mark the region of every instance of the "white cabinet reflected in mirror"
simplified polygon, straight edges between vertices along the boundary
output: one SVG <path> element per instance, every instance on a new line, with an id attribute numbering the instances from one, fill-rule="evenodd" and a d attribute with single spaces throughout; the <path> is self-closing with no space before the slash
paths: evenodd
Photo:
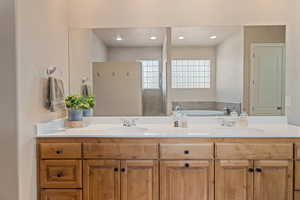
<path id="1" fill-rule="evenodd" d="M 160 116 L 171 115 L 174 110 L 179 110 L 189 116 L 219 116 L 234 111 L 239 113 L 243 111 L 253 115 L 285 115 L 285 38 L 286 26 L 218 26 L 196 27 L 139 28 L 81 29 L 71 29 L 69 38 L 70 56 L 70 94 L 81 94 L 83 85 L 87 84 L 91 91 L 96 97 L 96 105 L 93 112 L 97 116 Z"/>

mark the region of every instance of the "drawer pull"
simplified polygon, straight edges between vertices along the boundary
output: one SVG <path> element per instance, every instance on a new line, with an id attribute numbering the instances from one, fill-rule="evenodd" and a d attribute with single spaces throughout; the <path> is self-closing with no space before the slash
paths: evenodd
<path id="1" fill-rule="evenodd" d="M 249 168 L 248 171 L 250 172 L 254 172 L 254 169 L 253 168 Z"/>
<path id="2" fill-rule="evenodd" d="M 58 179 L 59 178 L 64 177 L 64 173 L 62 172 L 61 172 L 57 174 Z"/>
<path id="3" fill-rule="evenodd" d="M 185 150 L 184 153 L 185 154 L 189 154 L 189 150 Z"/>
<path id="4" fill-rule="evenodd" d="M 57 149 L 56 154 L 63 154 L 65 152 L 62 150 L 58 150 Z"/>
<path id="5" fill-rule="evenodd" d="M 190 166 L 189 163 L 186 163 L 185 166 L 187 168 L 191 167 Z"/>
<path id="6" fill-rule="evenodd" d="M 261 170 L 263 169 L 259 168 L 254 169 L 257 171 L 255 172 L 259 172 L 259 173 L 263 171 Z"/>

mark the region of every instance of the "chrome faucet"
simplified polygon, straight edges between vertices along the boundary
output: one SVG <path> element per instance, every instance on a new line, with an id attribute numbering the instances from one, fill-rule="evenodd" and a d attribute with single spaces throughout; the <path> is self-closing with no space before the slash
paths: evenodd
<path id="1" fill-rule="evenodd" d="M 129 127 L 136 126 L 136 121 L 139 119 L 130 119 L 132 120 L 128 119 L 121 119 L 121 125 L 124 127 Z"/>

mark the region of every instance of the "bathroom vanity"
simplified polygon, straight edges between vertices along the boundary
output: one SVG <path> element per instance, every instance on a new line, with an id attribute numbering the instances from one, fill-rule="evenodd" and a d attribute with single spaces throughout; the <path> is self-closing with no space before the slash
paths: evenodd
<path id="1" fill-rule="evenodd" d="M 74 134 L 59 133 L 39 136 L 37 140 L 38 180 L 39 195 L 41 200 L 55 200 L 59 199 L 80 200 L 180 200 L 298 200 L 300 193 L 300 133 L 297 127 L 286 125 L 268 125 L 269 131 L 259 137 L 255 135 L 242 135 L 230 136 L 225 134 L 200 136 L 174 135 L 156 135 L 148 136 L 144 134 L 133 136 L 129 133 L 121 135 L 90 135 L 82 133 Z M 276 132 L 282 132 L 281 138 Z M 274 137 L 270 131 L 274 129 Z M 294 131 L 290 133 L 283 131 Z"/>

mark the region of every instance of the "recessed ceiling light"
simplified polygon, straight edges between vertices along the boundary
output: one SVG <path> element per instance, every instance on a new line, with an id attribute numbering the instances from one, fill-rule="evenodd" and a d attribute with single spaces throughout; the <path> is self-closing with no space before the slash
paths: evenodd
<path id="1" fill-rule="evenodd" d="M 184 38 L 184 36 L 179 36 L 178 38 L 179 40 L 183 40 Z"/>
<path id="2" fill-rule="evenodd" d="M 210 35 L 210 39 L 216 39 L 218 37 L 216 35 L 212 35 L 211 37 Z"/>
<path id="3" fill-rule="evenodd" d="M 150 40 L 156 40 L 158 38 L 156 36 L 152 36 L 151 35 Z"/>
<path id="4" fill-rule="evenodd" d="M 116 39 L 118 41 L 122 41 L 124 39 L 120 36 L 117 36 Z"/>

